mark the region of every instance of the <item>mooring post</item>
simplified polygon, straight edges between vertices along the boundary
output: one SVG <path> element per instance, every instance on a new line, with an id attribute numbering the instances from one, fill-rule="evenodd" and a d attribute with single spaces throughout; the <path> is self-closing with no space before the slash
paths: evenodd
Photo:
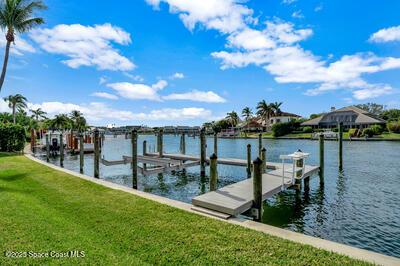
<path id="1" fill-rule="evenodd" d="M 247 144 L 247 169 L 246 167 L 247 174 L 247 178 L 251 178 L 251 170 L 252 172 L 251 165 L 251 144 Z"/>
<path id="2" fill-rule="evenodd" d="M 185 133 L 183 133 L 181 134 L 180 145 L 180 150 L 181 154 L 185 154 L 186 152 L 185 136 Z"/>
<path id="3" fill-rule="evenodd" d="M 217 190 L 218 177 L 217 162 L 217 156 L 215 153 L 211 155 L 210 160 L 210 191 L 214 191 Z"/>
<path id="4" fill-rule="evenodd" d="M 64 148 L 63 137 L 63 133 L 61 133 L 60 136 L 60 151 L 59 149 L 60 155 L 60 166 L 63 167 L 64 167 Z"/>
<path id="5" fill-rule="evenodd" d="M 343 168 L 343 122 L 340 122 L 339 125 L 338 134 L 339 134 L 338 138 L 339 142 L 339 149 L 338 147 L 339 155 L 339 170 L 341 171 Z"/>
<path id="6" fill-rule="evenodd" d="M 145 141 L 147 140 L 143 141 L 143 156 L 147 155 L 147 141 Z M 143 170 L 146 171 L 147 169 L 147 164 L 145 163 L 143 163 Z"/>
<path id="7" fill-rule="evenodd" d="M 35 152 L 35 147 L 36 137 L 35 130 L 33 129 L 31 129 L 31 150 L 34 154 Z"/>
<path id="8" fill-rule="evenodd" d="M 49 133 L 47 133 L 46 136 L 46 161 L 49 162 L 50 152 L 50 148 L 49 137 Z"/>
<path id="9" fill-rule="evenodd" d="M 320 134 L 319 135 L 319 162 L 320 168 L 319 172 L 320 180 L 320 184 L 323 184 L 324 182 L 324 134 L 322 133 Z"/>
<path id="10" fill-rule="evenodd" d="M 134 128 L 131 133 L 131 137 L 132 155 L 131 163 L 132 173 L 132 185 L 133 189 L 137 189 L 137 161 L 138 163 L 137 154 L 137 143 L 138 135 L 136 130 Z"/>
<path id="11" fill-rule="evenodd" d="M 95 129 L 94 134 L 94 141 L 93 139 L 94 145 L 94 176 L 95 178 L 99 178 L 99 159 L 100 155 L 99 142 L 99 133 L 98 129 Z"/>
<path id="12" fill-rule="evenodd" d="M 262 136 L 261 132 L 258 136 L 258 145 L 259 153 L 259 157 L 261 157 L 262 145 Z"/>
<path id="13" fill-rule="evenodd" d="M 206 145 L 205 130 L 203 127 L 200 132 L 200 174 L 203 178 L 205 176 L 205 172 L 206 156 Z"/>
<path id="14" fill-rule="evenodd" d="M 84 163 L 84 138 L 82 132 L 79 136 L 80 154 L 80 173 L 83 173 Z"/>
<path id="15" fill-rule="evenodd" d="M 263 199 L 262 201 L 262 161 L 258 156 L 253 162 L 253 209 L 255 210 L 254 215 L 254 220 L 259 221 L 261 221 L 263 209 L 262 206 Z"/>
<path id="16" fill-rule="evenodd" d="M 214 136 L 214 153 L 217 157 L 218 155 L 218 135 L 215 131 Z"/>
<path id="17" fill-rule="evenodd" d="M 264 148 L 266 147 L 262 148 L 261 152 L 262 168 L 262 173 L 265 173 L 266 169 L 266 148 Z"/>
<path id="18" fill-rule="evenodd" d="M 163 155 L 163 129 L 160 129 L 158 133 L 157 148 L 158 154 L 159 152 L 159 157 L 162 157 Z"/>

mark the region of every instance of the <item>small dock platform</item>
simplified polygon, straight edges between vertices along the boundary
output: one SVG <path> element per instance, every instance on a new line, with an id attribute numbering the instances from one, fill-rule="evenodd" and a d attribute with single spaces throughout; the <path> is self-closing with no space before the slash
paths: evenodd
<path id="1" fill-rule="evenodd" d="M 224 187 L 214 191 L 203 194 L 192 199 L 192 203 L 194 206 L 204 208 L 208 210 L 233 216 L 239 215 L 248 210 L 252 207 L 253 195 L 253 182 L 252 178 L 250 178 Z M 291 179 L 292 173 L 289 171 L 285 171 L 284 178 L 282 177 L 283 169 L 282 164 L 274 163 L 276 169 L 262 175 L 262 195 L 264 200 L 274 195 L 293 185 Z M 319 166 L 314 166 L 306 165 L 304 170 L 303 179 L 308 178 L 319 172 Z M 285 165 L 285 169 L 292 169 L 292 165 L 290 164 Z M 268 164 L 272 167 L 271 163 L 266 163 Z M 294 169 L 297 171 L 300 169 Z"/>

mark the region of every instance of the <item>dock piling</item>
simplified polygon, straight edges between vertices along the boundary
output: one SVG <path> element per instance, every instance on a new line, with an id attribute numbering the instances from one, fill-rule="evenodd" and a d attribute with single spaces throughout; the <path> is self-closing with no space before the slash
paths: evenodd
<path id="1" fill-rule="evenodd" d="M 181 154 L 185 154 L 186 152 L 185 136 L 185 133 L 183 133 L 181 134 L 180 145 L 180 150 Z"/>
<path id="2" fill-rule="evenodd" d="M 80 171 L 81 175 L 83 173 L 84 163 L 84 143 L 83 134 L 81 134 L 79 135 L 80 155 Z"/>
<path id="3" fill-rule="evenodd" d="M 137 132 L 136 130 L 132 130 L 131 135 L 132 156 L 131 166 L 132 170 L 132 185 L 133 189 L 137 189 L 137 160 L 137 141 L 138 137 Z"/>
<path id="4" fill-rule="evenodd" d="M 64 167 L 64 147 L 63 138 L 63 134 L 60 134 L 60 151 L 59 149 L 60 155 L 60 167 Z"/>
<path id="5" fill-rule="evenodd" d="M 263 203 L 262 196 L 262 164 L 263 164 L 262 160 L 258 157 L 253 162 L 253 207 L 254 213 L 253 211 L 255 221 L 261 221 L 262 215 L 262 201 Z"/>
<path id="6" fill-rule="evenodd" d="M 50 152 L 50 147 L 49 138 L 49 134 L 46 134 L 46 161 L 49 162 Z"/>
<path id="7" fill-rule="evenodd" d="M 217 157 L 218 155 L 218 135 L 215 131 L 214 136 L 214 153 Z"/>
<path id="8" fill-rule="evenodd" d="M 247 147 L 247 169 L 246 167 L 247 174 L 247 178 L 251 178 L 251 170 L 252 172 L 251 165 L 251 144 L 248 144 Z"/>
<path id="9" fill-rule="evenodd" d="M 339 155 L 339 170 L 341 171 L 343 168 L 343 122 L 340 122 L 338 126 L 338 137 L 339 145 L 338 149 Z"/>
<path id="10" fill-rule="evenodd" d="M 262 148 L 261 152 L 262 168 L 262 173 L 265 173 L 266 171 L 266 148 L 264 148 L 266 147 Z"/>
<path id="11" fill-rule="evenodd" d="M 323 184 L 324 182 L 324 136 L 323 134 L 319 134 L 319 162 L 320 168 L 319 172 L 320 180 L 320 184 Z"/>
<path id="12" fill-rule="evenodd" d="M 95 129 L 94 134 L 94 176 L 95 178 L 99 178 L 99 165 L 100 167 L 99 160 L 100 155 L 99 142 L 99 133 L 98 129 Z"/>
<path id="13" fill-rule="evenodd" d="M 160 129 L 158 133 L 157 146 L 157 150 L 159 154 L 159 157 L 162 157 L 163 155 L 163 129 Z"/>
<path id="14" fill-rule="evenodd" d="M 205 176 L 206 158 L 206 143 L 205 130 L 203 127 L 200 132 L 200 174 L 203 178 Z"/>
<path id="15" fill-rule="evenodd" d="M 210 160 L 210 191 L 215 191 L 217 188 L 218 178 L 217 161 L 217 156 L 215 153 L 211 155 Z"/>
<path id="16" fill-rule="evenodd" d="M 262 143 L 262 136 L 261 132 L 258 136 L 258 145 L 259 153 L 259 157 L 261 157 Z"/>

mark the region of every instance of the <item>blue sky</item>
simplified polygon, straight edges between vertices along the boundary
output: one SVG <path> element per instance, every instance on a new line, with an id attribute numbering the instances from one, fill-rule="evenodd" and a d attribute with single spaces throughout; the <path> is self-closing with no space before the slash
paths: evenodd
<path id="1" fill-rule="evenodd" d="M 373 101 L 393 107 L 400 107 L 400 30 L 400 1 L 374 1 L 254 0 L 246 1 L 224 0 L 150 0 L 118 1 L 118 5 L 106 1 L 74 1 L 48 0 L 48 10 L 41 13 L 47 23 L 29 34 L 19 36 L 13 49 L 7 79 L 0 96 L 18 93 L 26 95 L 32 108 L 40 107 L 51 115 L 76 109 L 81 110 L 92 124 L 101 125 L 112 123 L 119 125 L 132 124 L 161 125 L 180 124 L 195 125 L 222 117 L 229 111 L 235 110 L 239 112 L 246 106 L 254 108 L 259 100 L 283 102 L 283 110 L 305 116 L 342 106 Z M 0 110 L 4 111 L 8 108 L 0 102 Z"/>

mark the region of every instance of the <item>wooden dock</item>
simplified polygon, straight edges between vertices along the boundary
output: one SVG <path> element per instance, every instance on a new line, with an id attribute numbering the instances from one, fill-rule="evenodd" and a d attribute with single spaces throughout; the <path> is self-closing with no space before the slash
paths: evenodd
<path id="1" fill-rule="evenodd" d="M 253 203 L 253 182 L 252 178 L 250 178 L 224 187 L 214 191 L 203 194 L 192 199 L 192 205 L 232 216 L 237 216 L 250 209 Z M 285 171 L 284 178 L 282 178 L 283 169 L 281 165 L 277 164 L 275 170 L 270 171 L 262 175 L 262 196 L 264 200 L 274 195 L 291 186 L 292 186 L 291 178 L 292 174 L 290 171 Z M 308 178 L 319 171 L 319 167 L 306 165 L 303 178 Z M 290 164 L 285 165 L 285 169 L 292 169 L 292 165 Z M 271 165 L 271 163 L 267 163 L 267 165 Z M 295 169 L 297 172 L 299 169 Z"/>

